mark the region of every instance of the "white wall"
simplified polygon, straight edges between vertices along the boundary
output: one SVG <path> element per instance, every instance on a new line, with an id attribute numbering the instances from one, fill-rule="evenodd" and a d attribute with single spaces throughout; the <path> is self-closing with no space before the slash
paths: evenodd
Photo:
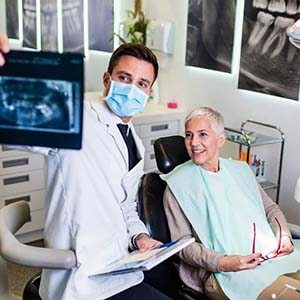
<path id="1" fill-rule="evenodd" d="M 240 47 L 241 43 L 243 10 L 244 0 L 238 0 L 235 34 L 233 68 L 232 74 L 228 74 L 185 66 L 185 52 L 188 0 L 176 1 L 176 6 L 174 0 L 154 1 L 149 1 L 148 11 L 151 17 L 167 19 L 173 20 L 176 25 L 176 31 L 175 52 L 169 70 L 162 70 L 159 78 L 161 99 L 164 101 L 171 99 L 176 99 L 190 110 L 198 106 L 209 105 L 220 111 L 224 116 L 226 125 L 232 127 L 238 127 L 243 120 L 250 119 L 277 125 L 284 131 L 286 138 L 282 176 L 282 182 L 280 196 L 280 205 L 289 221 L 300 225 L 300 204 L 296 203 L 293 198 L 293 191 L 296 180 L 300 175 L 300 139 L 298 134 L 300 126 L 300 102 L 241 90 L 237 90 L 238 82 Z M 267 164 L 272 164 L 272 161 L 268 161 Z"/>

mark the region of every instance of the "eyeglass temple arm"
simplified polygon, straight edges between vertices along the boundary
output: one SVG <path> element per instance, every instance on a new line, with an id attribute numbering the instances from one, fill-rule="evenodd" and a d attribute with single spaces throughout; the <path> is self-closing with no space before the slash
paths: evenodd
<path id="1" fill-rule="evenodd" d="M 255 248 L 256 238 L 256 225 L 257 224 L 253 223 L 253 233 L 254 233 L 253 237 L 252 250 L 252 254 L 256 253 L 255 252 Z"/>

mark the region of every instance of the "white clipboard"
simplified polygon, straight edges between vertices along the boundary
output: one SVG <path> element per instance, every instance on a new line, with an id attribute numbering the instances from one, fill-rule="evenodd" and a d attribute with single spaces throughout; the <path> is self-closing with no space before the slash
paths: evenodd
<path id="1" fill-rule="evenodd" d="M 177 241 L 164 244 L 158 248 L 149 250 L 144 252 L 135 251 L 131 253 L 127 257 L 113 263 L 103 268 L 98 268 L 100 269 L 92 272 L 94 273 L 89 274 L 89 277 L 98 276 L 103 276 L 116 275 L 133 272 L 140 271 L 147 271 L 151 269 L 167 259 L 189 245 L 196 240 L 193 238 L 184 238 Z"/>

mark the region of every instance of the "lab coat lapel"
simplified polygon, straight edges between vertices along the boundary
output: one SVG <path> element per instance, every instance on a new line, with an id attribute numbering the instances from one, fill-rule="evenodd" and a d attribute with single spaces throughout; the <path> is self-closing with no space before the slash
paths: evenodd
<path id="1" fill-rule="evenodd" d="M 136 133 L 134 128 L 135 127 L 131 126 L 131 130 L 133 135 L 133 137 L 135 141 L 139 157 L 142 158 L 144 158 L 144 155 L 145 149 L 141 141 L 141 140 Z M 140 159 L 139 164 L 141 161 Z M 142 162 L 143 164 L 143 159 Z"/>
<path id="2" fill-rule="evenodd" d="M 128 156 L 128 152 L 126 144 L 117 126 L 117 123 L 121 123 L 121 119 L 120 119 L 109 110 L 104 100 L 103 99 L 99 99 L 95 102 L 90 103 L 93 109 L 97 114 L 99 121 L 106 124 L 108 127 L 108 132 L 113 138 L 126 164 L 127 170 L 129 165 Z M 142 160 L 133 168 L 133 171 L 136 167 L 140 167 L 141 163 L 143 169 L 144 159 L 143 161 L 145 149 L 140 139 L 137 135 L 133 126 L 130 123 L 130 127 L 135 141 L 139 156 Z M 102 110 L 101 119 L 98 111 L 100 108 Z M 103 110 L 104 106 L 107 108 Z"/>
<path id="3" fill-rule="evenodd" d="M 126 192 L 127 197 L 124 199 L 124 203 L 127 198 L 130 199 L 136 199 L 137 195 L 136 196 L 137 188 L 137 187 L 144 172 L 143 173 L 144 163 L 144 154 L 145 150 L 143 145 L 140 139 L 137 135 L 135 131 L 133 126 L 131 126 L 131 130 L 135 141 L 139 157 L 141 158 L 139 162 L 124 176 L 122 181 L 122 185 Z"/>
<path id="4" fill-rule="evenodd" d="M 90 105 L 91 105 L 93 110 L 97 113 L 98 119 L 98 120 L 106 125 L 108 129 L 108 133 L 112 136 L 124 160 L 127 170 L 129 165 L 128 158 L 128 152 L 126 144 L 117 126 L 117 123 L 121 123 L 121 119 L 111 112 L 111 111 L 108 107 L 105 100 L 103 99 L 97 99 L 97 101 L 91 102 Z M 99 114 L 98 110 L 101 110 L 101 115 Z"/>
<path id="5" fill-rule="evenodd" d="M 116 124 L 109 124 L 108 131 L 108 132 L 113 138 L 124 160 L 126 164 L 126 168 L 128 169 L 129 162 L 128 161 L 128 150 L 125 142 Z"/>

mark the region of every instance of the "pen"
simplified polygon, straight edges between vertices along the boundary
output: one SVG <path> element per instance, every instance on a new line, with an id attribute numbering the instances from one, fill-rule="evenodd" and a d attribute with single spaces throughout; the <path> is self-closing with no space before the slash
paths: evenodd
<path id="1" fill-rule="evenodd" d="M 166 248 L 171 246 L 177 242 L 175 241 L 167 243 L 161 245 L 159 248 Z"/>

